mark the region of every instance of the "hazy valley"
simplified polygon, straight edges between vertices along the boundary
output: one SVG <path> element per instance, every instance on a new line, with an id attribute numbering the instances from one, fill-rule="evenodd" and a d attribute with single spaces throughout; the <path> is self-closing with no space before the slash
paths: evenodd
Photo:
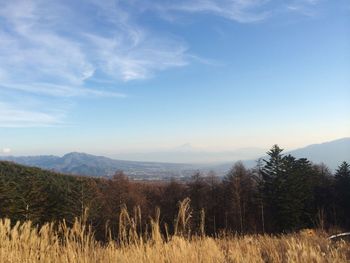
<path id="1" fill-rule="evenodd" d="M 189 159 L 205 160 L 199 163 L 177 163 L 155 162 L 116 160 L 107 157 L 75 152 L 69 153 L 61 157 L 52 155 L 38 156 L 0 156 L 0 160 L 7 160 L 26 165 L 38 167 L 58 172 L 79 175 L 103 177 L 111 177 L 117 171 L 122 171 L 131 178 L 136 179 L 156 180 L 165 179 L 191 177 L 197 170 L 206 173 L 212 171 L 221 176 L 226 174 L 236 161 L 241 161 L 249 168 L 256 166 L 258 158 L 266 158 L 264 150 L 255 148 L 238 150 L 234 152 L 200 152 L 194 151 L 191 149 L 182 149 L 180 154 Z M 287 152 L 285 154 L 291 154 L 299 158 L 307 158 L 315 164 L 323 163 L 328 166 L 331 170 L 335 170 L 341 161 L 350 161 L 350 138 L 345 138 L 334 141 L 311 145 L 298 149 Z M 213 158 L 224 158 L 227 162 L 205 162 L 209 157 Z M 165 154 L 161 152 L 157 153 L 150 153 L 151 159 Z M 178 151 L 174 152 L 166 152 L 168 157 L 180 155 Z M 144 154 L 138 158 L 144 158 L 148 154 Z"/>

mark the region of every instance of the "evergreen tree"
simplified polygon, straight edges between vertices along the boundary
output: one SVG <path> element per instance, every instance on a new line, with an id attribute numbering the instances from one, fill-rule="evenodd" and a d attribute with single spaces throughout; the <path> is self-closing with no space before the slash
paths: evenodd
<path id="1" fill-rule="evenodd" d="M 313 170 L 310 162 L 306 158 L 297 159 L 290 155 L 283 157 L 284 163 L 283 180 L 280 180 L 280 191 L 278 194 L 278 225 L 281 231 L 292 231 L 307 227 L 311 227 L 313 212 L 313 193 L 312 176 Z"/>
<path id="2" fill-rule="evenodd" d="M 261 178 L 259 187 L 262 199 L 262 204 L 264 211 L 263 219 L 265 227 L 264 228 L 268 231 L 273 231 L 276 227 L 278 223 L 278 197 L 281 190 L 281 181 L 283 177 L 283 168 L 284 170 L 282 150 L 278 145 L 274 145 L 268 153 L 269 159 L 267 160 L 263 159 L 264 165 L 261 170 Z M 270 220 L 264 220 L 268 218 Z"/>
<path id="3" fill-rule="evenodd" d="M 343 227 L 350 228 L 350 165 L 346 162 L 344 161 L 338 168 L 335 174 L 335 186 L 338 208 L 339 222 Z"/>
<path id="4" fill-rule="evenodd" d="M 267 160 L 264 160 L 265 164 L 261 170 L 260 190 L 265 208 L 264 222 L 268 230 L 280 232 L 285 231 L 292 231 L 304 227 L 311 226 L 314 212 L 312 209 L 314 200 L 312 180 L 313 174 L 313 170 L 310 162 L 306 158 L 298 159 L 290 155 L 282 156 L 282 150 L 275 144 L 267 154 L 271 157 Z"/>

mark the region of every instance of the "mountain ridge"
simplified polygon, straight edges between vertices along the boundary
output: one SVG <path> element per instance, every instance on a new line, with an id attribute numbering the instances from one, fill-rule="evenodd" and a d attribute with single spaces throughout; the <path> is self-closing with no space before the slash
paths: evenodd
<path id="1" fill-rule="evenodd" d="M 334 140 L 315 144 L 311 144 L 304 147 L 299 148 L 284 152 L 281 153 L 285 155 L 290 154 L 297 158 L 306 158 L 310 161 L 316 164 L 324 163 L 333 171 L 344 161 L 350 162 L 350 137 L 345 137 L 338 139 Z M 233 161 L 228 163 L 224 163 L 220 165 L 216 166 L 216 170 L 219 170 L 224 173 L 228 171 L 232 167 Z M 251 168 L 256 165 L 257 159 L 252 159 L 248 160 L 241 160 L 247 167 Z M 260 159 L 267 158 L 267 155 L 260 157 Z"/>
<path id="2" fill-rule="evenodd" d="M 61 157 L 53 155 L 25 156 L 0 156 L 0 160 L 12 161 L 20 164 L 39 167 L 41 168 L 69 174 L 105 177 L 111 177 L 117 170 L 122 170 L 129 176 L 134 178 L 153 179 L 188 176 L 197 170 L 206 171 L 212 170 L 220 175 L 225 174 L 238 159 L 219 164 L 196 164 L 182 163 L 160 162 L 122 160 L 80 152 L 71 152 L 65 154 Z M 285 154 L 290 154 L 298 158 L 306 158 L 315 163 L 324 163 L 333 170 L 343 161 L 350 161 L 350 137 L 346 137 L 339 139 L 321 143 L 308 145 L 304 147 L 285 152 Z M 254 159 L 240 160 L 249 168 L 254 167 L 258 158 Z"/>
<path id="3" fill-rule="evenodd" d="M 99 156 L 80 152 L 72 152 L 65 154 L 61 157 L 53 155 L 27 156 L 0 156 L 0 160 L 6 160 L 25 165 L 37 167 L 63 173 L 81 175 L 104 177 L 104 176 L 109 177 L 113 175 L 116 171 L 121 170 L 130 176 L 137 178 L 139 177 L 146 178 L 174 176 L 181 176 L 185 175 L 187 170 L 192 168 L 192 165 L 188 164 L 170 163 L 146 162 L 139 162 L 124 160 L 117 160 L 103 156 Z"/>

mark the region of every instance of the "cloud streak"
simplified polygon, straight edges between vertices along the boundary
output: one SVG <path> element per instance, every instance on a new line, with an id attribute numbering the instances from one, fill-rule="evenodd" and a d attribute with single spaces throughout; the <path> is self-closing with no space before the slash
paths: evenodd
<path id="1" fill-rule="evenodd" d="M 0 127 L 5 128 L 33 127 L 51 127 L 55 126 L 62 125 L 62 121 L 63 117 L 62 113 L 50 113 L 28 109 L 17 109 L 17 106 L 8 103 L 0 102 Z"/>
<path id="2" fill-rule="evenodd" d="M 217 1 L 213 0 L 193 0 L 191 1 L 181 1 L 174 5 L 171 5 L 167 8 L 170 10 L 174 10 L 193 13 L 211 13 L 215 15 L 221 16 L 226 18 L 232 20 L 242 23 L 248 23 L 257 22 L 266 19 L 270 15 L 270 11 L 260 9 L 268 2 L 268 0 L 221 0 Z"/>
<path id="3" fill-rule="evenodd" d="M 287 11 L 304 15 L 308 15 L 316 6 L 322 0 L 288 0 L 284 1 L 272 0 L 181 0 L 177 1 L 165 0 L 152 1 L 148 0 L 144 0 L 143 9 L 150 9 L 161 14 L 162 17 L 170 21 L 176 20 L 176 15 L 181 13 L 208 14 L 223 17 L 230 20 L 241 23 L 255 23 L 263 21 L 279 13 Z"/>
<path id="4" fill-rule="evenodd" d="M 83 87 L 79 86 L 75 87 L 76 86 L 69 86 L 47 83 L 33 83 L 29 84 L 0 84 L 0 88 L 20 91 L 28 93 L 44 95 L 56 97 L 68 97 L 66 98 L 73 97 L 99 97 L 120 98 L 126 98 L 127 96 L 126 94 L 109 91 Z"/>

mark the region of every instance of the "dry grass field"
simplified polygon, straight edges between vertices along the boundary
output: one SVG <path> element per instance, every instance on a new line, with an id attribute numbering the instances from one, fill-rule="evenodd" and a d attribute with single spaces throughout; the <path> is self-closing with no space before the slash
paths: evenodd
<path id="1" fill-rule="evenodd" d="M 124 224 L 119 234 L 123 237 L 118 242 L 112 241 L 106 244 L 101 244 L 95 240 L 91 231 L 81 221 L 77 220 L 73 227 L 69 228 L 63 223 L 55 228 L 53 224 L 47 224 L 39 228 L 32 226 L 31 222 L 19 223 L 12 226 L 10 220 L 4 218 L 0 222 L 0 263 L 19 263 L 24 262 L 28 263 L 43 262 L 47 263 L 74 262 L 84 263 L 97 262 L 148 262 L 152 263 L 161 262 L 292 262 L 350 262 L 350 244 L 344 241 L 332 242 L 322 235 L 307 232 L 278 236 L 257 235 L 245 236 L 226 236 L 215 238 L 200 236 L 185 238 L 181 234 L 165 237 L 160 234 L 157 220 L 152 220 L 152 226 L 148 238 L 144 238 L 137 235 L 132 226 L 133 220 L 125 214 L 121 221 L 130 218 L 129 225 Z"/>

